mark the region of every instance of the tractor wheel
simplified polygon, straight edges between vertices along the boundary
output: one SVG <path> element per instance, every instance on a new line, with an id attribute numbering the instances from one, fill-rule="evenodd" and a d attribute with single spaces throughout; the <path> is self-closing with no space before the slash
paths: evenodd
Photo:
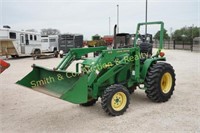
<path id="1" fill-rule="evenodd" d="M 153 64 L 153 65 L 149 70 L 147 76 L 145 80 L 145 85 L 147 88 L 146 93 L 148 98 L 153 101 L 156 102 L 163 102 L 168 101 L 168 100 L 171 96 L 173 93 L 175 85 L 175 75 L 173 67 L 169 64 L 168 63 L 158 62 L 160 63 Z"/>
<path id="2" fill-rule="evenodd" d="M 87 102 L 79 105 L 87 107 L 92 106 L 99 100 L 97 99 L 92 99 Z"/>
<path id="3" fill-rule="evenodd" d="M 104 92 L 101 100 L 102 100 L 101 104 L 104 111 L 110 115 L 114 116 L 118 116 L 123 114 L 126 110 L 128 107 L 130 102 L 129 101 L 130 94 L 129 94 L 128 90 L 123 87 L 125 86 L 114 84 L 116 85 L 109 86 L 111 87 L 106 88 Z"/>

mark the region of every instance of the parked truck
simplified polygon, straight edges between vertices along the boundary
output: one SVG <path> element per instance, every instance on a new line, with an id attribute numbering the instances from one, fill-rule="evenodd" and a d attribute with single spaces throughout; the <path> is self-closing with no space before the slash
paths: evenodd
<path id="1" fill-rule="evenodd" d="M 58 51 L 58 35 L 49 35 L 45 36 L 41 36 L 42 51 L 45 52 L 49 53 L 53 52 L 53 53 L 57 51 Z"/>
<path id="2" fill-rule="evenodd" d="M 41 49 L 42 49 L 40 53 L 39 51 L 37 52 L 32 54 L 32 55 L 34 59 L 39 58 L 55 57 L 58 57 L 59 52 L 58 49 L 58 35 L 49 35 L 45 36 L 41 36 Z"/>

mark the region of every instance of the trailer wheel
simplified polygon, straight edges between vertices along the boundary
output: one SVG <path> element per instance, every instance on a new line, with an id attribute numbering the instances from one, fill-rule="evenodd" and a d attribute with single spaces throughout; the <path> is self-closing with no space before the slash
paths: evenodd
<path id="1" fill-rule="evenodd" d="M 11 55 L 12 58 L 19 58 L 19 56 L 17 55 Z"/>
<path id="2" fill-rule="evenodd" d="M 163 102 L 168 101 L 173 93 L 175 85 L 175 75 L 173 67 L 169 64 L 168 63 L 158 62 L 160 63 L 153 64 L 152 68 L 151 66 L 145 80 L 145 85 L 147 88 L 146 93 L 148 98 L 153 101 L 156 102 Z"/>
<path id="3" fill-rule="evenodd" d="M 63 54 L 60 54 L 60 58 L 63 58 Z"/>
<path id="4" fill-rule="evenodd" d="M 79 105 L 87 107 L 92 106 L 99 100 L 97 99 L 92 99 L 87 102 Z"/>
<path id="5" fill-rule="evenodd" d="M 58 58 L 58 53 L 59 55 L 58 51 L 54 51 L 54 57 L 57 58 Z"/>
<path id="6" fill-rule="evenodd" d="M 41 49 L 35 49 L 34 52 L 33 58 L 34 60 L 38 58 L 40 58 L 41 51 L 39 50 Z"/>
<path id="7" fill-rule="evenodd" d="M 128 91 L 125 87 L 121 85 L 116 84 L 111 86 L 107 88 L 106 88 L 104 92 L 101 100 L 102 100 L 101 104 L 104 111 L 110 115 L 114 116 L 118 116 L 123 114 L 127 109 L 129 105 L 129 99 L 130 95 Z"/>

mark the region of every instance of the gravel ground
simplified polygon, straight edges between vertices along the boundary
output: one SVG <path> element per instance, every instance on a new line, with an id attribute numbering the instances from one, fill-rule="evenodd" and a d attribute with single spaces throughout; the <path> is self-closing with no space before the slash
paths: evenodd
<path id="1" fill-rule="evenodd" d="M 22 133 L 33 132 L 64 132 L 81 133 L 79 132 L 94 133 L 101 132 L 105 133 L 140 132 L 159 132 L 163 131 L 180 132 L 200 132 L 200 86 L 200 53 L 190 52 L 191 51 L 168 50 L 164 50 L 166 54 L 168 62 L 171 63 L 175 70 L 176 74 L 176 85 L 174 93 L 170 100 L 165 103 L 154 103 L 150 101 L 142 90 L 138 90 L 133 94 L 131 95 L 130 106 L 125 114 L 117 117 L 108 116 L 101 108 L 100 99 L 95 106 L 89 107 L 83 107 L 45 95 L 15 84 L 15 83 L 33 69 L 30 66 L 34 63 L 41 66 L 52 68 L 58 64 L 62 59 L 56 58 L 34 60 L 31 58 L 9 59 L 8 61 L 12 66 L 0 75 L 0 92 L 1 96 L 0 103 L 0 112 L 1 120 L 0 122 L 1 132 L 18 132 Z"/>

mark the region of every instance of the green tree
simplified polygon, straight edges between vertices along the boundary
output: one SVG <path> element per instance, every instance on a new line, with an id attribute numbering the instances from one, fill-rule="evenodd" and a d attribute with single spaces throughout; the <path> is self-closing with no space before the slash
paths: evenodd
<path id="1" fill-rule="evenodd" d="M 167 31 L 168 30 L 164 29 L 164 35 L 163 39 L 165 40 L 169 40 L 170 38 L 168 34 L 167 35 Z M 159 40 L 160 40 L 160 30 L 154 35 L 154 39 Z"/>
<path id="2" fill-rule="evenodd" d="M 182 40 L 188 41 L 192 41 L 195 37 L 199 37 L 200 33 L 200 28 L 198 27 L 194 27 L 190 26 L 192 27 L 184 27 L 180 29 L 177 29 L 173 34 L 173 39 L 179 41 L 184 41 Z"/>
<path id="3" fill-rule="evenodd" d="M 41 29 L 41 35 L 56 35 L 60 34 L 60 31 L 57 29 L 47 28 L 49 29 Z"/>

